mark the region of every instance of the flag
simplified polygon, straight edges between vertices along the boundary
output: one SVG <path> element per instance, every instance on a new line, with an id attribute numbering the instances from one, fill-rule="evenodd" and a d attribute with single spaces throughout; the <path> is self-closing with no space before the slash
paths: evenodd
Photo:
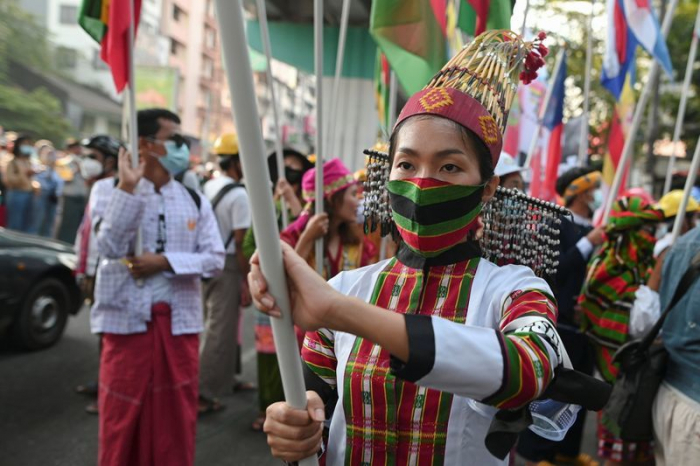
<path id="1" fill-rule="evenodd" d="M 375 96 L 380 125 L 385 134 L 389 134 L 392 128 L 389 127 L 390 123 L 389 106 L 390 86 L 390 68 L 385 55 L 378 50 L 375 67 Z"/>
<path id="2" fill-rule="evenodd" d="M 634 61 L 638 42 L 628 25 L 620 0 L 607 0 L 607 40 L 605 46 L 601 79 L 602 85 L 609 90 L 616 100 L 619 100 L 626 80 L 629 73 L 634 71 Z"/>
<path id="3" fill-rule="evenodd" d="M 650 0 L 618 0 L 622 5 L 629 28 L 645 50 L 657 60 L 670 77 L 673 71 L 671 62 L 665 39 L 660 29 L 659 23 L 653 10 Z"/>
<path id="4" fill-rule="evenodd" d="M 546 162 L 544 167 L 545 175 L 542 187 L 541 198 L 548 201 L 554 202 L 556 199 L 556 191 L 555 187 L 558 174 L 558 170 L 562 157 L 562 141 L 564 126 L 563 120 L 565 91 L 565 82 L 567 74 L 567 68 L 566 55 L 564 55 L 559 69 L 557 75 L 553 77 L 551 98 L 546 109 L 543 120 L 543 126 L 548 132 L 548 139 L 546 155 Z"/>
<path id="5" fill-rule="evenodd" d="M 603 165 L 601 190 L 606 204 L 621 157 L 624 147 L 625 141 L 629 134 L 629 130 L 631 126 L 635 108 L 635 104 L 634 95 L 631 84 L 631 79 L 629 76 L 624 84 L 620 99 L 615 106 L 609 129 L 607 146 L 608 150 L 604 156 Z M 623 176 L 620 188 L 616 194 L 616 199 L 626 188 L 626 182 L 629 172 L 629 165 L 624 170 Z M 596 224 L 602 220 L 601 215 L 606 209 L 605 204 L 598 212 L 595 221 Z"/>
<path id="6" fill-rule="evenodd" d="M 373 0 L 370 19 L 370 32 L 381 51 L 385 54 L 401 85 L 406 92 L 411 95 L 423 88 L 427 83 L 448 59 L 448 18 L 455 10 L 447 4 L 452 0 Z M 511 0 L 461 0 L 456 28 L 472 35 L 481 27 L 497 29 L 510 28 Z"/>
<path id="7" fill-rule="evenodd" d="M 117 92 L 122 91 L 129 81 L 130 46 L 129 42 L 130 8 L 129 1 L 133 2 L 135 15 L 134 26 L 136 31 L 138 26 L 142 0 L 83 0 L 80 9 L 78 23 L 89 35 L 101 45 L 101 59 L 110 67 Z"/>

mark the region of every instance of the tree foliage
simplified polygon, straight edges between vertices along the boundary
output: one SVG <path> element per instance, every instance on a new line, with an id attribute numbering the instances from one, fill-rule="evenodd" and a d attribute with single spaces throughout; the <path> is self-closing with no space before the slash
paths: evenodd
<path id="1" fill-rule="evenodd" d="M 587 21 L 591 10 L 589 2 L 565 0 L 530 0 L 531 8 L 528 18 L 528 26 L 536 30 L 546 30 L 550 35 L 550 43 L 554 42 L 551 57 L 555 56 L 558 47 L 565 43 L 568 62 L 567 97 L 565 101 L 565 118 L 580 116 L 583 109 L 583 95 L 586 61 Z M 677 85 L 662 85 L 660 135 L 671 137 L 680 98 L 680 85 L 683 80 L 699 0 L 681 0 L 675 14 L 667 42 L 675 72 L 674 81 Z M 597 26 L 593 30 L 593 65 L 591 71 L 590 112 L 589 117 L 590 137 L 589 141 L 593 146 L 593 140 L 604 141 L 609 127 L 608 122 L 612 116 L 615 102 L 613 97 L 600 83 L 606 39 L 605 23 L 606 17 L 605 1 L 597 0 L 594 19 Z M 690 99 L 688 103 L 682 138 L 688 146 L 689 152 L 694 147 L 700 132 L 700 80 L 698 76 L 700 61 L 696 61 L 694 78 L 691 82 Z M 649 55 L 640 47 L 637 52 L 637 79 L 635 90 L 637 98 L 646 79 L 650 62 Z M 644 135 L 641 131 L 638 137 L 641 143 Z M 601 151 L 605 150 L 604 144 L 597 147 Z"/>
<path id="2" fill-rule="evenodd" d="M 63 116 L 60 102 L 44 88 L 38 88 L 30 91 L 23 88 L 21 83 L 12 81 L 9 71 L 14 62 L 20 61 L 26 66 L 46 72 L 52 72 L 51 49 L 47 39 L 48 34 L 45 28 L 37 23 L 33 16 L 23 10 L 19 5 L 17 0 L 0 0 L 0 125 L 6 129 L 30 134 L 57 142 L 69 135 L 72 129 L 70 123 Z"/>

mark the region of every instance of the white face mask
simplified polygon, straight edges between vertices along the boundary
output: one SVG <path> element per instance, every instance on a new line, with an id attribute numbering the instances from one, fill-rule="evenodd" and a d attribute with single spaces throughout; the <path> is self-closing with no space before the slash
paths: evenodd
<path id="1" fill-rule="evenodd" d="M 101 163 L 91 158 L 85 158 L 80 161 L 80 171 L 81 175 L 84 179 L 88 180 L 99 177 L 103 172 L 103 167 Z"/>

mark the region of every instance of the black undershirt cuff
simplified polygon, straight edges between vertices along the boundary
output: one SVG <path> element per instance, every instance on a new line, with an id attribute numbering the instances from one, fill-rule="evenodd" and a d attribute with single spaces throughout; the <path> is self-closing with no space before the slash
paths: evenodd
<path id="1" fill-rule="evenodd" d="M 434 366 L 435 360 L 435 339 L 431 316 L 407 314 L 409 315 L 404 315 L 409 345 L 409 355 L 408 362 L 405 363 L 392 355 L 390 363 L 391 373 L 397 377 L 409 382 L 415 382 L 421 379 L 431 372 Z"/>

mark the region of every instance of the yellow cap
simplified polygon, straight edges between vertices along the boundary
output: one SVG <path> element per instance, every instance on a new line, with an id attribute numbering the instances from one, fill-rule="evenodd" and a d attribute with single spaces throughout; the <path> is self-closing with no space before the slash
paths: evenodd
<path id="1" fill-rule="evenodd" d="M 361 182 L 363 182 L 367 180 L 366 171 L 364 168 L 356 171 L 353 176 L 356 181 Z"/>
<path id="2" fill-rule="evenodd" d="M 684 193 L 683 190 L 673 190 L 662 197 L 656 206 L 658 209 L 662 210 L 666 218 L 671 218 L 677 215 L 683 198 Z M 700 204 L 690 196 L 687 207 L 686 213 L 692 213 L 700 210 Z"/>
<path id="3" fill-rule="evenodd" d="M 239 153 L 239 147 L 237 135 L 234 133 L 226 133 L 217 138 L 213 147 L 213 152 L 218 155 L 231 155 Z"/>
<path id="4" fill-rule="evenodd" d="M 315 164 L 316 162 L 316 155 L 315 153 L 313 154 L 308 155 L 307 159 L 312 163 Z"/>

